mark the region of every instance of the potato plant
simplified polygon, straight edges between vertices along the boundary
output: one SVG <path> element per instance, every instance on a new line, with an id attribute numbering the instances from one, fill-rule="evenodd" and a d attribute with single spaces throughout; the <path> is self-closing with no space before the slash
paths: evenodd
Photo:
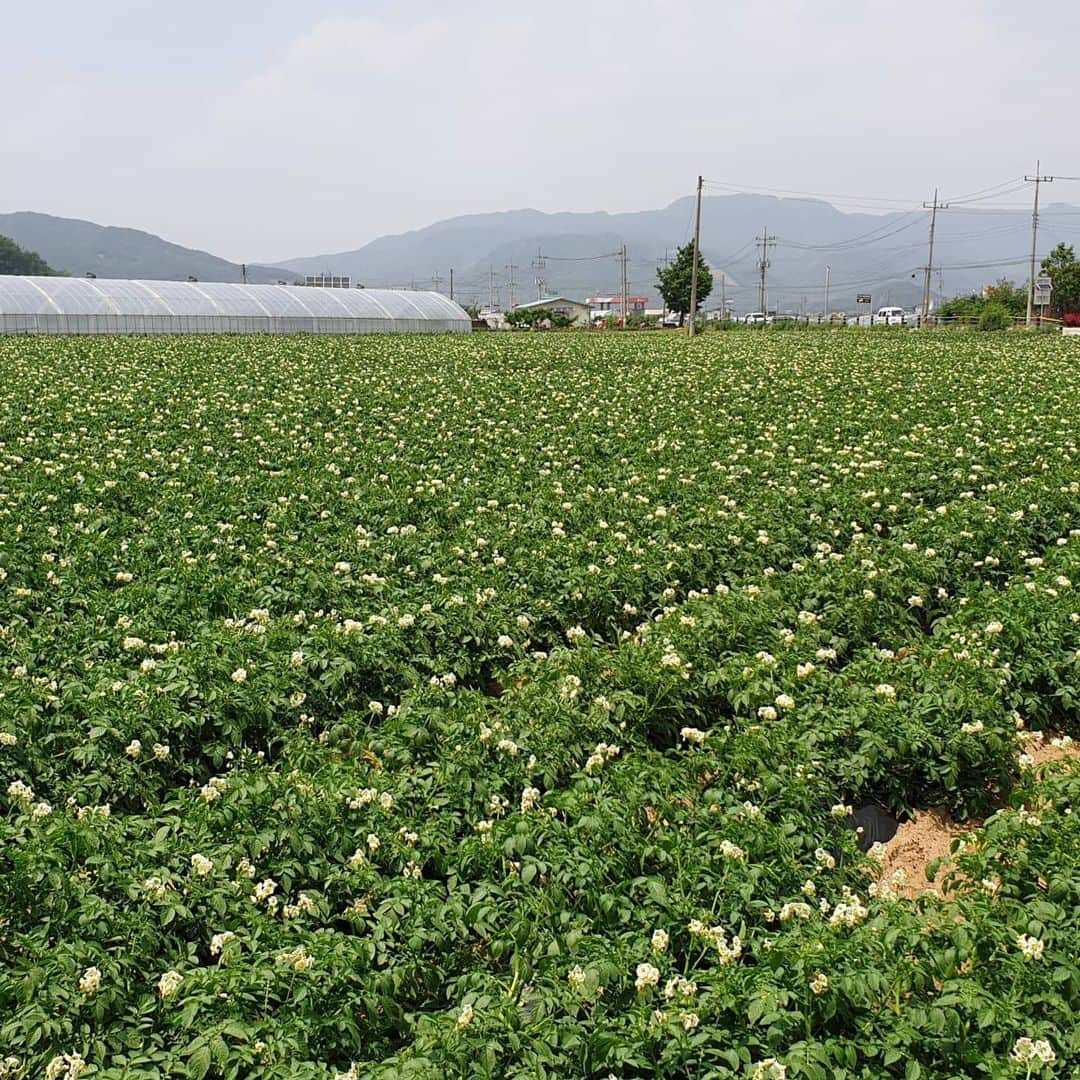
<path id="1" fill-rule="evenodd" d="M 1080 731 L 1080 401 L 1068 342 L 1020 337 L 984 341 L 840 332 L 826 335 L 486 336 L 474 338 L 0 340 L 0 928 L 0 1078 L 622 1077 L 805 1078 L 1070 1076 L 1079 1069 L 1080 844 L 1072 809 L 1080 780 L 1065 762 L 1041 773 L 1030 753 L 1043 731 L 1065 751 Z M 853 807 L 873 803 L 901 816 L 939 804 L 982 824 L 956 850 L 943 895 L 908 901 L 847 824 Z"/>

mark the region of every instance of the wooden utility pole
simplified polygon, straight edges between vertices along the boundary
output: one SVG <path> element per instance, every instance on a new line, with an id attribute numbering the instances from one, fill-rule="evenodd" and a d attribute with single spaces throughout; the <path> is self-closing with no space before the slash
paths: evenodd
<path id="1" fill-rule="evenodd" d="M 831 323 L 829 311 L 830 280 L 831 278 L 831 266 L 827 265 L 826 267 L 824 313 L 826 323 Z"/>
<path id="2" fill-rule="evenodd" d="M 768 254 L 769 247 L 774 246 L 778 237 L 768 235 L 767 227 L 763 227 L 762 237 L 755 241 L 761 245 L 761 257 L 759 261 L 760 278 L 759 283 L 759 310 L 767 319 L 766 300 L 766 272 L 770 265 Z"/>
<path id="3" fill-rule="evenodd" d="M 449 298 L 452 302 L 454 298 L 454 271 L 452 266 L 449 271 Z"/>
<path id="4" fill-rule="evenodd" d="M 542 253 L 542 249 L 538 247 L 536 258 L 532 261 L 532 268 L 534 272 L 534 281 L 537 291 L 537 301 L 542 300 L 547 292 L 547 283 L 545 278 L 541 276 L 546 267 L 546 260 Z"/>
<path id="5" fill-rule="evenodd" d="M 515 283 L 514 276 L 514 271 L 518 268 L 516 264 L 507 264 L 505 268 L 509 274 L 509 282 L 508 280 L 510 308 L 512 311 L 516 305 Z"/>
<path id="6" fill-rule="evenodd" d="M 936 214 L 939 209 L 949 209 L 949 203 L 938 203 L 938 189 L 935 190 L 932 204 L 923 203 L 923 208 L 932 209 L 929 233 L 929 242 L 928 259 L 924 279 L 924 292 L 921 319 L 921 325 L 924 329 L 928 325 L 930 302 L 930 292 L 936 220 Z"/>
<path id="7" fill-rule="evenodd" d="M 690 309 L 690 322 L 688 330 L 688 335 L 693 338 L 696 334 L 698 268 L 700 244 L 700 226 L 703 177 L 699 175 L 697 185 L 695 221 L 691 286 Z"/>
<path id="8" fill-rule="evenodd" d="M 1038 161 L 1035 176 L 1025 176 L 1024 181 L 1035 183 L 1034 203 L 1032 219 L 1032 239 L 1029 282 L 1026 315 L 1026 325 L 1030 326 L 1033 319 L 1037 234 L 1039 195 L 1039 187 L 1041 183 L 1053 182 L 1054 176 L 1040 176 L 1041 161 Z"/>
<path id="9" fill-rule="evenodd" d="M 661 328 L 665 327 L 667 322 L 667 309 L 666 300 L 661 293 L 662 299 L 662 307 Z M 669 264 L 668 252 L 666 248 L 665 252 L 664 263 L 665 270 Z M 660 276 L 658 267 L 658 277 Z"/>
<path id="10" fill-rule="evenodd" d="M 621 281 L 622 303 L 622 328 L 626 330 L 628 323 L 628 301 L 627 248 L 624 242 L 621 247 L 620 257 L 621 259 Z"/>

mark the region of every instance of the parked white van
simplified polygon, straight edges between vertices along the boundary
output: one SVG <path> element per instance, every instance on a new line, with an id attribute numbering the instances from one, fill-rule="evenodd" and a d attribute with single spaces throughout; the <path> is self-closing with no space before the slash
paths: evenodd
<path id="1" fill-rule="evenodd" d="M 902 326 L 906 325 L 906 313 L 902 307 L 888 306 L 879 309 L 876 314 L 873 321 L 874 325 L 895 326 Z"/>

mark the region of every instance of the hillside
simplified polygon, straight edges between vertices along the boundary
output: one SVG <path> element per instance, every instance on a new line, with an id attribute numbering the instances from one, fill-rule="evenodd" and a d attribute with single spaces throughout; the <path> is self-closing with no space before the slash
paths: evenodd
<path id="1" fill-rule="evenodd" d="M 49 276 L 55 273 L 49 265 L 37 252 L 25 249 L 6 236 L 0 235 L 0 274 L 39 275 Z"/>
<path id="2" fill-rule="evenodd" d="M 207 281 L 242 281 L 241 266 L 205 252 L 183 247 L 141 230 L 103 226 L 87 221 L 32 212 L 0 213 L 0 235 L 11 237 L 19 245 L 37 252 L 55 270 L 77 276 L 90 272 L 100 277 L 185 280 L 189 275 Z M 292 279 L 295 275 L 281 268 L 248 265 L 247 280 L 254 283 L 272 283 L 282 279 Z"/>

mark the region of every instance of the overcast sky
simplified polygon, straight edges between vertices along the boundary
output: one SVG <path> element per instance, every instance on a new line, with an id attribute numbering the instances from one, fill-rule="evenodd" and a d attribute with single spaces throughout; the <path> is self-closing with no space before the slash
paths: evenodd
<path id="1" fill-rule="evenodd" d="M 957 197 L 1033 171 L 1040 156 L 1046 171 L 1080 175 L 1080 150 L 1073 140 L 1080 68 L 1071 58 L 1080 40 L 1080 3 L 1048 0 L 1034 7 L 1011 0 L 859 0 L 628 0 L 458 1 L 188 0 L 181 4 L 128 0 L 52 0 L 48 4 L 4 3 L 0 59 L 9 93 L 0 117 L 0 210 L 33 210 L 140 228 L 241 262 L 353 249 L 374 238 L 462 213 L 530 207 L 546 210 L 627 210 L 660 207 L 692 191 L 697 174 L 744 189 L 773 188 L 879 198 L 903 206 L 930 196 L 935 186 Z M 1080 202 L 1080 184 L 1069 184 L 1054 196 Z"/>

